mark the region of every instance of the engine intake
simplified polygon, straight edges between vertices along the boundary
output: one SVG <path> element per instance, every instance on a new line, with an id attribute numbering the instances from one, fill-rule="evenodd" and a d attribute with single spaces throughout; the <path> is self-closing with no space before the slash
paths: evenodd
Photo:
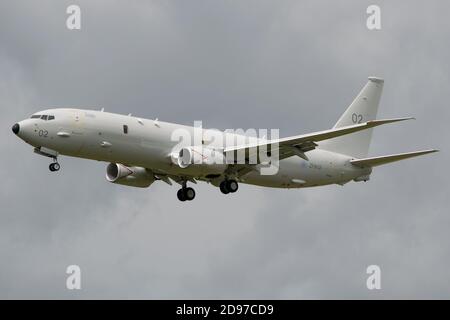
<path id="1" fill-rule="evenodd" d="M 150 186 L 155 180 L 153 173 L 145 168 L 139 167 L 132 167 L 126 166 L 122 164 L 110 163 L 106 169 L 106 179 L 110 182 L 117 184 L 144 188 Z"/>
<path id="2" fill-rule="evenodd" d="M 199 146 L 182 147 L 176 155 L 175 153 L 174 162 L 181 168 L 186 168 L 190 166 L 201 168 L 209 168 L 207 169 L 215 171 L 215 169 L 219 172 L 223 171 L 226 167 L 226 161 L 225 157 L 222 152 L 213 149 Z"/>

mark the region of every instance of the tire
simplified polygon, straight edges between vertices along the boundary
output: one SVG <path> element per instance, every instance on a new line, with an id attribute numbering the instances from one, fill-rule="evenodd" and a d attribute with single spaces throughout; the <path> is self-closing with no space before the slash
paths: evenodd
<path id="1" fill-rule="evenodd" d="M 186 201 L 185 195 L 183 191 L 183 189 L 179 189 L 177 193 L 177 197 L 180 201 L 184 202 L 182 201 Z"/>
<path id="2" fill-rule="evenodd" d="M 195 195 L 195 191 L 194 189 L 189 187 L 184 190 L 184 196 L 187 201 L 190 201 L 194 199 L 196 194 Z"/>
<path id="3" fill-rule="evenodd" d="M 238 183 L 234 180 L 229 180 L 226 182 L 226 186 L 229 192 L 233 193 L 237 191 L 238 189 Z"/>
<path id="4" fill-rule="evenodd" d="M 228 194 L 230 191 L 228 190 L 226 181 L 222 181 L 224 182 L 221 182 L 219 187 L 221 192 L 224 194 Z"/>
<path id="5" fill-rule="evenodd" d="M 60 169 L 60 164 L 56 162 L 54 164 L 53 162 L 53 167 L 54 171 L 59 171 Z"/>

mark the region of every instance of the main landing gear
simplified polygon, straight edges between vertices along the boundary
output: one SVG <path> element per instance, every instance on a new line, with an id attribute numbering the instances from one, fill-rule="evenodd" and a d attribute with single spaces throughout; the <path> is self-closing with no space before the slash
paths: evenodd
<path id="1" fill-rule="evenodd" d="M 177 198 L 182 202 L 186 201 L 190 201 L 194 199 L 196 194 L 194 189 L 186 186 L 186 181 L 182 181 L 182 188 L 178 190 L 177 194 Z M 239 186 L 237 181 L 232 179 L 228 180 L 228 179 L 221 182 L 219 187 L 220 187 L 221 192 L 225 194 L 237 192 Z"/>
<path id="2" fill-rule="evenodd" d="M 52 172 L 59 171 L 60 169 L 60 165 L 57 161 L 57 158 L 54 158 L 54 162 L 49 165 L 49 170 Z"/>
<path id="3" fill-rule="evenodd" d="M 183 182 L 182 187 L 182 188 L 178 190 L 177 195 L 178 199 L 181 201 L 190 201 L 194 199 L 195 197 L 195 191 L 194 189 L 190 187 L 186 187 L 186 182 Z"/>
<path id="4" fill-rule="evenodd" d="M 237 191 L 238 189 L 238 184 L 236 180 L 225 180 L 221 182 L 219 186 L 222 193 L 224 194 L 233 193 Z"/>

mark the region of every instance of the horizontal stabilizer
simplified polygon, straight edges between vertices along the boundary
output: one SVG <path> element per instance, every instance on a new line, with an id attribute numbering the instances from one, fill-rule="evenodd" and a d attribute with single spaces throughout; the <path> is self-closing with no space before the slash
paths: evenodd
<path id="1" fill-rule="evenodd" d="M 361 167 L 373 167 L 389 163 L 406 159 L 439 151 L 440 150 L 430 149 L 432 150 L 427 150 L 411 152 L 391 155 L 376 157 L 360 159 L 356 159 L 349 161 L 354 165 Z"/>

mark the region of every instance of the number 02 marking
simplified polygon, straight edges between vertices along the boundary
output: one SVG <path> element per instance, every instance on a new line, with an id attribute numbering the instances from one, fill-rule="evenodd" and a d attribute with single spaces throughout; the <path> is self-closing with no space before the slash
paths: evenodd
<path id="1" fill-rule="evenodd" d="M 362 122 L 363 118 L 364 117 L 360 114 L 353 113 L 352 116 L 352 122 L 356 124 L 356 123 L 358 124 Z"/>
<path id="2" fill-rule="evenodd" d="M 48 131 L 46 130 L 39 130 L 38 135 L 41 137 L 47 137 L 48 135 Z"/>

